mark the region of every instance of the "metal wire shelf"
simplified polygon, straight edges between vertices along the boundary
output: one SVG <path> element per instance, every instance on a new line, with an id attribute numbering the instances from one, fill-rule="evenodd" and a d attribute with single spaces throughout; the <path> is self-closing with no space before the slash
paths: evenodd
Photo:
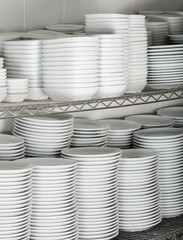
<path id="1" fill-rule="evenodd" d="M 112 98 L 105 98 L 88 100 L 68 102 L 56 102 L 47 100 L 45 101 L 27 101 L 20 103 L 0 103 L 0 119 L 9 118 L 25 117 L 37 115 L 42 115 L 58 113 L 66 113 L 86 111 L 107 109 L 112 108 L 125 107 L 129 106 L 160 102 L 172 100 L 179 99 L 183 98 L 183 88 L 174 88 L 176 89 L 166 90 L 147 91 L 139 93 L 133 94 L 124 94 L 123 96 Z"/>

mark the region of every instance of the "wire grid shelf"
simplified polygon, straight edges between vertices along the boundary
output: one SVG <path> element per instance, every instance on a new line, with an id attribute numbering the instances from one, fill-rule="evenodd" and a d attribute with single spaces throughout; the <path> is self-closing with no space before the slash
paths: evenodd
<path id="1" fill-rule="evenodd" d="M 66 113 L 96 110 L 100 110 L 104 109 L 124 107 L 136 105 L 140 105 L 144 104 L 160 102 L 172 100 L 179 99 L 183 98 L 183 88 L 175 88 L 177 89 L 165 90 L 151 91 L 138 93 L 134 94 L 125 94 L 122 96 L 114 98 L 106 98 L 87 100 L 82 101 L 64 102 L 57 102 L 46 100 L 48 101 L 27 101 L 20 103 L 0 103 L 0 119 L 7 118 L 25 117 L 37 115 L 42 115 L 58 113 Z"/>

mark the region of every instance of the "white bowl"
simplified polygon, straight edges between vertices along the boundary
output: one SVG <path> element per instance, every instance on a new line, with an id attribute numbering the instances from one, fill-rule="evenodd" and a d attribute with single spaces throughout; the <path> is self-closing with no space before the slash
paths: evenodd
<path id="1" fill-rule="evenodd" d="M 28 90 L 28 94 L 26 98 L 28 100 L 44 100 L 48 98 L 49 97 L 45 94 L 44 93 L 42 88 L 29 88 Z"/>
<path id="2" fill-rule="evenodd" d="M 99 89 L 97 93 L 97 97 L 100 98 L 104 98 L 117 97 L 122 95 L 125 91 L 127 86 L 125 85 L 121 85 L 119 88 L 119 85 L 115 85 L 117 86 L 103 86 L 99 87 Z"/>
<path id="3" fill-rule="evenodd" d="M 47 84 L 43 84 L 43 87 L 46 88 L 71 88 L 69 87 L 74 88 L 81 88 L 79 87 L 83 88 L 92 87 L 97 87 L 98 85 L 97 81 L 96 83 L 75 83 L 77 84 L 71 83 L 64 83 L 60 82 L 59 84 L 52 84 L 54 83 Z"/>
<path id="4" fill-rule="evenodd" d="M 46 94 L 54 101 L 73 101 L 84 100 L 88 100 L 94 98 L 98 90 L 98 87 L 77 88 L 73 88 L 69 87 L 70 88 L 63 88 L 59 89 L 55 88 L 45 88 L 43 89 Z"/>
<path id="5" fill-rule="evenodd" d="M 3 101 L 4 102 L 23 102 L 25 99 L 27 95 L 28 94 L 8 94 Z"/>
<path id="6" fill-rule="evenodd" d="M 26 89 L 9 89 L 7 90 L 7 94 L 28 94 L 28 88 Z"/>
<path id="7" fill-rule="evenodd" d="M 7 94 L 5 93 L 1 93 L 0 96 L 0 102 L 2 102 L 5 98 Z"/>
<path id="8" fill-rule="evenodd" d="M 125 92 L 126 93 L 136 93 L 140 92 L 144 89 L 147 84 L 146 82 L 141 82 L 143 83 L 136 83 L 128 84 L 128 86 Z"/>

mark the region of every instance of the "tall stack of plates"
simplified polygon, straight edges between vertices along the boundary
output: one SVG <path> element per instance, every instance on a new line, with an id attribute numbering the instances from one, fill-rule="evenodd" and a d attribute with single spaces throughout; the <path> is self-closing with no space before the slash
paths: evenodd
<path id="1" fill-rule="evenodd" d="M 153 32 L 148 30 L 147 30 L 148 44 L 148 46 L 152 46 L 153 44 Z"/>
<path id="2" fill-rule="evenodd" d="M 154 46 L 148 47 L 148 86 L 154 89 L 162 89 L 180 87 L 178 86 L 183 86 L 183 44 L 178 44 L 180 45 L 170 45 Z"/>
<path id="3" fill-rule="evenodd" d="M 24 158 L 25 150 L 24 140 L 21 138 L 13 136 L 12 135 L 0 134 L 0 161 L 12 161 L 18 159 Z"/>
<path id="4" fill-rule="evenodd" d="M 175 122 L 174 127 L 183 127 L 183 107 L 181 106 L 177 106 L 179 107 L 170 107 L 159 109 L 157 112 L 157 114 L 165 117 L 173 119 Z"/>
<path id="5" fill-rule="evenodd" d="M 160 192 L 157 173 L 158 173 L 158 153 L 154 151 L 150 150 L 142 149 L 130 149 L 128 150 L 124 150 L 120 163 L 119 167 L 118 180 L 118 185 L 119 219 L 119 227 L 121 230 L 129 232 L 145 230 L 158 224 L 162 219 L 160 205 Z"/>
<path id="6" fill-rule="evenodd" d="M 152 20 L 147 20 L 146 23 L 146 28 L 152 32 L 152 45 L 164 45 L 168 43 L 169 27 L 168 23 L 165 21 L 161 20 L 157 21 L 159 20 L 150 21 Z"/>
<path id="7" fill-rule="evenodd" d="M 53 25 L 45 26 L 45 29 L 53 31 L 58 32 L 69 34 L 78 33 L 79 31 L 79 33 L 84 31 L 84 25 L 70 24 L 57 24 Z"/>
<path id="8" fill-rule="evenodd" d="M 58 39 L 47 40 L 43 41 L 43 74 L 44 90 L 52 100 L 59 101 L 57 100 L 67 101 L 82 100 L 94 98 L 98 90 L 98 39 L 95 37 L 76 37 L 70 37 Z"/>
<path id="9" fill-rule="evenodd" d="M 157 20 L 163 20 L 167 22 L 169 26 L 169 33 L 172 34 L 182 34 L 183 32 L 183 16 L 173 14 L 163 13 L 165 14 L 160 14 L 150 15 L 149 14 L 148 19 L 153 20 L 159 19 Z"/>
<path id="10" fill-rule="evenodd" d="M 116 148 L 102 148 L 90 147 L 88 148 L 78 148 L 66 149 L 62 151 L 63 156 L 68 159 L 76 160 L 78 163 L 76 182 L 77 203 L 79 210 L 79 239 L 84 240 L 98 239 L 103 240 L 109 240 L 118 235 L 119 228 L 118 223 L 118 210 L 117 187 L 117 177 L 119 160 L 121 156 L 121 150 Z"/>
<path id="11" fill-rule="evenodd" d="M 141 125 L 143 129 L 148 128 L 166 127 L 173 127 L 175 122 L 175 121 L 167 117 L 163 117 L 155 115 L 140 114 L 138 115 L 133 115 L 125 117 L 126 120 L 128 120 L 136 122 L 140 124 L 142 124 Z"/>
<path id="12" fill-rule="evenodd" d="M 101 124 L 107 124 L 111 127 L 110 128 L 107 139 L 107 146 L 110 147 L 118 147 L 123 149 L 128 148 L 132 148 L 133 146 L 133 133 L 141 128 L 141 124 L 130 121 L 124 120 L 109 119 L 106 119 L 104 120 L 100 120 Z"/>
<path id="13" fill-rule="evenodd" d="M 138 131 L 134 133 L 134 146 L 137 148 L 145 148 L 157 150 L 161 154 L 159 155 L 158 174 L 161 194 L 160 205 L 161 203 L 162 213 L 163 217 L 174 217 L 179 215 L 183 213 L 183 205 L 182 201 L 183 193 L 182 178 L 183 168 L 182 161 L 183 155 L 182 151 L 183 141 L 183 131 L 180 131 L 180 129 L 172 128 L 155 128 L 151 129 L 147 129 Z"/>
<path id="14" fill-rule="evenodd" d="M 183 34 L 179 34 L 181 35 L 169 35 L 169 39 L 172 44 L 183 44 Z"/>
<path id="15" fill-rule="evenodd" d="M 68 148 L 70 145 L 73 128 L 73 119 L 72 115 L 68 114 L 60 114 L 62 115 L 44 116 L 32 116 L 34 117 L 16 119 L 14 123 L 13 134 L 21 137 L 24 139 L 26 148 L 25 152 L 26 156 L 34 157 L 49 156 L 58 156 L 63 148 Z"/>
<path id="16" fill-rule="evenodd" d="M 75 118 L 74 121 L 74 126 L 72 139 L 71 143 L 71 147 L 86 147 L 93 146 L 98 147 L 105 146 L 109 129 L 109 125 L 105 123 L 101 123 L 100 121 L 84 119 L 80 118 Z"/>
<path id="17" fill-rule="evenodd" d="M 37 40 L 20 40 L 18 41 L 9 41 L 4 43 L 3 48 L 4 55 L 5 59 L 5 65 L 7 69 L 7 74 L 8 78 L 25 78 L 29 79 L 29 93 L 27 97 L 27 99 L 36 100 L 46 99 L 47 97 L 42 91 L 42 80 L 41 57 L 41 42 Z"/>
<path id="18" fill-rule="evenodd" d="M 99 98 L 106 97 L 114 97 L 119 96 L 123 94 L 126 88 L 127 82 L 124 71 L 125 66 L 124 65 L 124 59 L 125 51 L 124 53 L 125 44 L 122 34 L 103 34 L 95 36 L 98 37 L 99 41 L 99 90 L 97 94 Z"/>
<path id="19" fill-rule="evenodd" d="M 130 93 L 137 92 L 141 92 L 146 85 L 147 83 L 147 32 L 145 24 L 145 16 L 137 15 L 129 15 L 129 45 L 130 43 L 129 50 L 130 50 L 129 57 L 129 84 L 127 88 L 126 92 Z"/>
<path id="20" fill-rule="evenodd" d="M 4 62 L 4 58 L 0 58 L 0 102 L 1 102 L 3 101 L 7 94 L 6 79 L 6 69 L 3 69 Z"/>
<path id="21" fill-rule="evenodd" d="M 0 190 L 1 194 L 0 203 L 0 228 L 1 236 L 0 234 L 1 239 L 20 239 L 29 240 L 30 234 L 30 226 L 31 204 L 31 186 L 32 166 L 25 164 L 21 164 L 14 162 L 8 162 L 0 161 Z"/>
<path id="22" fill-rule="evenodd" d="M 87 34 L 120 34 L 122 37 L 120 41 L 118 35 L 118 41 L 116 38 L 116 44 L 120 42 L 123 41 L 124 44 L 123 51 L 117 53 L 117 52 L 111 49 L 112 51 L 109 51 L 110 49 L 106 49 L 107 53 L 105 53 L 105 59 L 103 55 L 102 58 L 104 60 L 121 60 L 122 57 L 124 61 L 124 63 L 123 61 L 124 66 L 121 66 L 123 72 L 124 70 L 124 75 L 126 80 L 128 80 L 128 70 L 129 52 L 128 45 L 129 47 L 128 34 L 128 15 L 122 14 L 87 14 L 89 15 L 85 15 L 85 30 Z M 105 76 L 112 77 L 118 77 L 119 75 L 119 71 L 113 70 L 116 71 L 116 75 L 114 75 L 114 71 L 111 76 L 109 74 Z M 109 41 L 105 40 L 105 44 L 106 42 L 108 43 L 112 42 L 108 40 Z M 102 39 L 102 42 L 104 42 L 104 39 Z M 104 78 L 104 74 L 102 74 L 103 76 Z M 119 65 L 119 63 L 116 64 Z M 113 41 L 114 43 L 114 38 Z"/>
<path id="23" fill-rule="evenodd" d="M 58 159 L 40 158 L 28 158 L 23 160 L 18 161 L 16 162 L 33 164 L 34 168 L 33 167 L 32 196 L 32 203 L 31 226 L 31 239 L 78 239 L 78 227 L 77 220 L 78 216 L 76 202 L 75 186 L 76 168 L 76 162 L 59 158 Z"/>

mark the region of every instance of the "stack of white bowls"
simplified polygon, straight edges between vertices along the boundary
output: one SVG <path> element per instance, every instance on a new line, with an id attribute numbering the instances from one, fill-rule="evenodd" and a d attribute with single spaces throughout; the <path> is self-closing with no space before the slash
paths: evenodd
<path id="1" fill-rule="evenodd" d="M 7 94 L 6 79 L 6 69 L 3 69 L 4 62 L 4 58 L 0 58 L 0 102 L 1 102 L 3 101 Z"/>
<path id="2" fill-rule="evenodd" d="M 30 226 L 31 204 L 31 186 L 32 166 L 25 164 L 20 164 L 16 162 L 8 162 L 0 161 L 0 190 L 1 194 L 0 203 L 0 233 L 1 231 L 0 238 L 3 239 L 19 239 L 30 240 Z"/>
<path id="3" fill-rule="evenodd" d="M 183 127 L 183 108 L 182 106 L 179 106 L 175 107 L 168 107 L 160 109 L 157 112 L 157 114 L 164 117 L 171 118 L 174 122 L 175 120 L 174 127 Z"/>
<path id="4" fill-rule="evenodd" d="M 5 59 L 5 65 L 7 69 L 7 74 L 8 78 L 24 78 L 29 79 L 29 93 L 27 97 L 27 99 L 34 100 L 39 100 L 46 99 L 47 97 L 42 91 L 42 80 L 41 57 L 41 42 L 37 40 L 21 40 L 17 41 L 9 41 L 4 43 L 3 48 L 4 55 Z"/>
<path id="5" fill-rule="evenodd" d="M 153 20 L 162 20 L 167 22 L 169 26 L 169 33 L 173 35 L 173 34 L 177 35 L 175 34 L 182 34 L 183 32 L 183 16 L 173 14 L 164 13 L 162 14 L 149 15 L 148 18 L 148 19 Z"/>
<path id="6" fill-rule="evenodd" d="M 88 148 L 78 148 L 66 149 L 62 151 L 62 155 L 67 159 L 76 160 L 78 164 L 77 171 L 76 184 L 77 202 L 79 210 L 79 240 L 86 240 L 97 239 L 104 240 L 109 240 L 113 238 L 118 235 L 119 228 L 118 223 L 118 206 L 117 191 L 118 193 L 117 184 L 117 177 L 119 160 L 121 156 L 121 150 L 116 148 L 104 148 L 90 147 Z"/>
<path id="7" fill-rule="evenodd" d="M 126 92 L 131 93 L 140 92 L 143 90 L 147 83 L 147 32 L 145 24 L 145 16 L 137 15 L 129 15 L 129 68 L 129 83 Z"/>
<path id="8" fill-rule="evenodd" d="M 170 45 L 152 46 L 148 47 L 148 86 L 153 89 L 166 89 L 178 87 L 182 87 L 183 85 L 183 44 L 177 44 L 175 45 Z"/>
<path id="9" fill-rule="evenodd" d="M 74 121 L 73 135 L 72 136 L 71 147 L 86 147 L 93 146 L 99 147 L 106 146 L 107 137 L 109 129 L 109 125 L 105 123 L 101 123 L 100 121 L 95 120 L 91 120 L 79 118 L 75 118 Z"/>
<path id="10" fill-rule="evenodd" d="M 3 46 L 4 42 L 12 40 L 19 40 L 20 38 L 20 37 L 16 35 L 16 34 L 12 32 L 12 33 L 3 32 L 3 34 L 1 31 L 0 36 L 0 57 L 3 57 Z"/>
<path id="11" fill-rule="evenodd" d="M 34 157 L 49 156 L 55 157 L 58 156 L 63 148 L 68 148 L 70 145 L 73 128 L 73 119 L 72 115 L 66 114 L 60 114 L 62 115 L 40 116 L 35 116 L 33 117 L 16 119 L 14 123 L 13 133 L 14 135 L 22 137 L 25 141 L 26 150 L 25 151 L 26 156 Z"/>
<path id="12" fill-rule="evenodd" d="M 78 37 L 64 37 L 60 39 L 56 39 L 48 40 L 43 41 L 43 57 L 42 61 L 43 69 L 43 74 L 44 90 L 47 95 L 53 100 L 58 101 L 58 100 L 65 101 L 84 100 L 94 98 L 98 90 L 98 39 L 95 37 Z"/>
<path id="13" fill-rule="evenodd" d="M 159 116 L 155 115 L 145 114 L 140 114 L 138 115 L 133 115 L 125 117 L 125 120 L 133 121 L 140 124 L 142 129 L 149 128 L 166 127 L 173 127 L 175 122 L 175 121 L 170 118 L 166 117 Z"/>
<path id="14" fill-rule="evenodd" d="M 123 50 L 117 53 L 117 52 L 112 49 L 111 50 L 113 51 L 108 51 L 111 49 L 106 49 L 107 53 L 105 55 L 101 56 L 101 60 L 103 60 L 103 65 L 104 63 L 105 65 L 104 60 L 110 61 L 115 60 L 123 60 L 123 64 L 121 66 L 121 70 L 119 75 L 119 70 L 115 70 L 110 76 L 109 72 L 106 76 L 103 72 L 102 77 L 110 77 L 112 78 L 121 76 L 121 72 L 124 72 L 124 76 L 127 82 L 128 78 L 128 70 L 129 72 L 128 66 L 129 50 L 128 45 L 129 47 L 128 34 L 128 15 L 122 14 L 87 14 L 89 15 L 85 15 L 85 30 L 87 34 L 117 34 L 117 36 L 111 41 L 103 39 L 100 40 L 101 43 L 114 43 L 119 44 L 119 42 L 123 42 Z M 119 65 L 119 61 L 115 64 Z M 119 38 L 121 34 L 121 41 Z"/>
<path id="15" fill-rule="evenodd" d="M 152 32 L 152 45 L 164 45 L 168 43 L 169 27 L 168 23 L 166 21 L 160 20 L 156 20 L 152 21 L 148 20 L 146 22 L 146 28 Z"/>
<path id="16" fill-rule="evenodd" d="M 99 90 L 97 94 L 98 98 L 116 97 L 122 95 L 125 91 L 127 84 L 127 80 L 125 76 L 124 69 L 125 69 L 124 62 L 125 54 L 124 50 L 125 48 L 125 43 L 122 34 L 103 34 L 95 36 L 98 37 L 99 41 Z"/>
<path id="17" fill-rule="evenodd" d="M 172 44 L 183 44 L 183 34 L 178 34 L 180 35 L 169 35 L 169 39 Z"/>
<path id="18" fill-rule="evenodd" d="M 77 210 L 75 188 L 76 166 L 76 162 L 59 158 L 58 159 L 40 158 L 25 158 L 27 159 L 16 161 L 19 163 L 26 163 L 33 164 L 32 183 L 32 202 L 31 225 L 31 232 L 30 239 L 36 239 L 34 240 L 43 239 L 47 240 L 50 239 L 58 239 L 62 240 L 67 239 L 78 239 L 78 226 L 77 221 L 78 215 Z"/>
<path id="19" fill-rule="evenodd" d="M 183 130 L 178 129 L 174 128 L 155 128 L 151 129 L 146 129 L 138 131 L 134 133 L 134 144 L 135 148 L 142 148 L 153 149 L 159 152 L 158 176 L 159 180 L 161 195 L 160 199 L 160 203 L 162 211 L 162 215 L 164 218 L 171 217 L 175 217 L 183 213 L 183 189 L 182 180 L 183 168 L 182 161 L 183 155 L 182 151 L 183 141 Z"/>
<path id="20" fill-rule="evenodd" d="M 21 138 L 13 136 L 12 135 L 0 134 L 0 161 L 12 161 L 18 159 L 24 158 L 25 150 L 24 140 Z"/>
<path id="21" fill-rule="evenodd" d="M 119 228 L 124 231 L 130 232 L 139 231 L 145 230 L 156 225 L 161 222 L 162 219 L 160 205 L 160 192 L 158 180 L 158 153 L 152 150 L 138 149 L 130 149 L 128 150 L 124 150 L 120 163 L 119 167 L 118 180 L 118 188 L 119 216 Z"/>
<path id="22" fill-rule="evenodd" d="M 8 78 L 7 81 L 7 95 L 4 100 L 6 102 L 23 102 L 28 95 L 28 79 L 24 79 Z"/>
<path id="23" fill-rule="evenodd" d="M 118 147 L 122 149 L 131 148 L 133 147 L 133 133 L 141 128 L 141 124 L 130 121 L 124 120 L 110 119 L 106 119 L 104 120 L 100 120 L 98 121 L 102 123 L 100 124 L 108 124 L 110 128 L 107 138 L 107 146 L 110 147 Z"/>

